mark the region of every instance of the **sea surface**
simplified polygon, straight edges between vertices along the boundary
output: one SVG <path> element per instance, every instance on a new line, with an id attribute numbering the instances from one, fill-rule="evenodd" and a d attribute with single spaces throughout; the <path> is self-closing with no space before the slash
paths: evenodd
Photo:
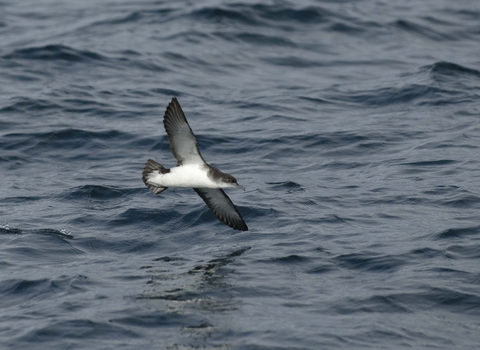
<path id="1" fill-rule="evenodd" d="M 106 1 L 0 0 L 0 349 L 243 349 L 479 349 L 480 337 L 480 2 L 471 0 L 203 1 L 110 0 Z M 157 196 L 147 190 L 140 177 L 146 160 L 152 158 L 167 167 L 176 166 L 161 119 L 172 97 L 177 97 L 197 137 L 205 161 L 236 177 L 246 191 L 226 190 L 249 226 L 249 232 L 238 232 L 219 222 L 193 189 L 170 189 Z"/>

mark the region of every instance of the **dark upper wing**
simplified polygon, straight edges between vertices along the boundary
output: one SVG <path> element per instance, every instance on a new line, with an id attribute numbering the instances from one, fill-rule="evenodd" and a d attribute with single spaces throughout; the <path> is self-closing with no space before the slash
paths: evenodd
<path id="1" fill-rule="evenodd" d="M 196 138 L 191 129 L 188 123 L 181 107 L 177 99 L 174 97 L 167 107 L 164 117 L 164 125 L 169 139 L 171 150 L 179 164 L 201 164 L 205 163 L 199 151 Z"/>
<path id="2" fill-rule="evenodd" d="M 246 224 L 235 206 L 230 199 L 225 193 L 222 189 L 204 188 L 194 188 L 198 195 L 204 200 L 208 207 L 212 210 L 215 215 L 220 221 L 237 230 L 248 231 L 248 228 Z"/>

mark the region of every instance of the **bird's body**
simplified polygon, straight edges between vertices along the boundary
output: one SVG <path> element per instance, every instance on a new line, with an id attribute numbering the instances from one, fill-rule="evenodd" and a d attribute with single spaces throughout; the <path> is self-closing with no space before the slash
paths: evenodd
<path id="1" fill-rule="evenodd" d="M 146 163 L 142 176 L 144 183 L 153 193 L 158 194 L 164 191 L 169 187 L 183 187 L 193 188 L 217 217 L 221 221 L 233 228 L 239 230 L 247 231 L 248 228 L 237 209 L 222 189 L 231 187 L 244 188 L 238 184 L 235 178 L 206 163 L 200 153 L 196 139 L 176 98 L 173 98 L 166 110 L 164 118 L 164 124 L 169 140 L 172 152 L 177 160 L 177 166 L 169 169 L 150 159 Z"/>
<path id="2" fill-rule="evenodd" d="M 207 175 L 211 168 L 206 164 L 201 165 L 199 164 L 185 164 L 187 165 L 182 165 L 168 169 L 169 171 L 165 173 L 157 172 L 152 172 L 147 175 L 148 183 L 157 185 L 159 187 L 172 187 L 195 188 L 220 188 L 233 187 L 226 184 L 220 183 L 213 180 Z"/>

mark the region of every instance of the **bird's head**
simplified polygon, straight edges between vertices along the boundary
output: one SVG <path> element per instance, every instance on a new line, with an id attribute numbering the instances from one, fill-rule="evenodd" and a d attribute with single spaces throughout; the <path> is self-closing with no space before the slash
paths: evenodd
<path id="1" fill-rule="evenodd" d="M 245 192 L 245 188 L 237 183 L 237 182 L 236 178 L 228 174 L 223 174 L 222 179 L 221 177 L 222 187 L 228 188 L 226 187 L 234 187 L 243 189 Z"/>

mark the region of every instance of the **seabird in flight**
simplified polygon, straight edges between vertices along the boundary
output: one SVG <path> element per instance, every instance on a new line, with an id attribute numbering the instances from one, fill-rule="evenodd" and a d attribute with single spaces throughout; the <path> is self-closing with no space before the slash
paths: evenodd
<path id="1" fill-rule="evenodd" d="M 142 179 L 145 184 L 155 195 L 164 191 L 169 187 L 180 187 L 193 188 L 220 221 L 237 230 L 247 231 L 248 227 L 236 207 L 222 189 L 233 187 L 245 189 L 237 183 L 235 178 L 206 163 L 199 151 L 197 140 L 187 121 L 182 109 L 177 99 L 173 98 L 166 109 L 163 123 L 168 136 L 171 150 L 177 161 L 177 166 L 169 169 L 150 159 L 146 163 L 142 175 Z"/>

